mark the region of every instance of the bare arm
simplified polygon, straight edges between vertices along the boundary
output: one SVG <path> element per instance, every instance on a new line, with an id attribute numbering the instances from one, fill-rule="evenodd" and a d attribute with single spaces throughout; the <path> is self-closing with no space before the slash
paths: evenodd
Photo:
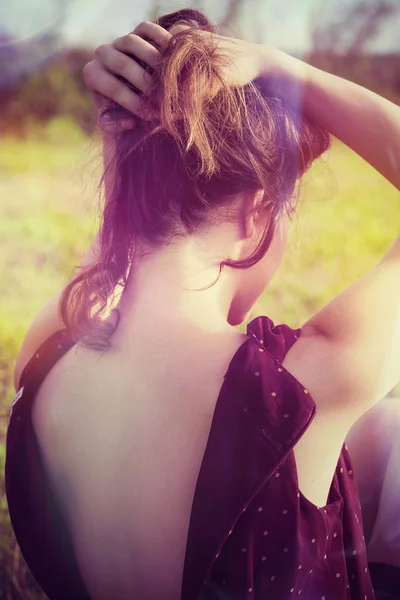
<path id="1" fill-rule="evenodd" d="M 17 358 L 14 370 L 14 386 L 17 391 L 20 377 L 26 364 L 44 341 L 55 332 L 66 327 L 59 313 L 59 303 L 62 292 L 62 290 L 56 293 L 44 306 L 37 315 L 29 328 Z M 97 234 L 72 279 L 79 273 L 81 269 L 90 264 L 95 260 L 98 253 L 99 245 L 98 233 Z"/>
<path id="2" fill-rule="evenodd" d="M 287 368 L 310 390 L 320 409 L 328 411 L 330 418 L 337 409 L 338 420 L 349 427 L 375 404 L 391 391 L 400 380 L 400 235 L 391 244 L 388 239 L 388 251 L 377 266 L 346 288 L 306 322 L 302 328 L 302 334 L 285 359 Z M 360 86 L 307 65 L 279 52 L 276 72 L 289 84 L 294 84 L 301 99 L 303 112 L 314 122 L 323 127 L 355 151 L 400 190 L 400 108 L 374 93 Z"/>
<path id="3" fill-rule="evenodd" d="M 367 89 L 361 86 L 316 68 L 279 51 L 274 51 L 273 71 L 278 77 L 287 82 L 288 90 L 297 89 L 301 109 L 309 119 L 327 130 L 353 150 L 371 165 L 398 189 L 400 189 L 400 107 Z M 266 48 L 266 72 L 271 74 L 271 68 L 268 64 L 272 50 Z"/>

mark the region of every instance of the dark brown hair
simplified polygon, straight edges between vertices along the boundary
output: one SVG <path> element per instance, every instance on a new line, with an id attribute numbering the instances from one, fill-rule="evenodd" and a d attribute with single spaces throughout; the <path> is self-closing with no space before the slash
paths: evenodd
<path id="1" fill-rule="evenodd" d="M 216 28 L 206 16 L 195 10 L 182 10 L 157 19 L 157 23 L 167 29 L 178 23 L 189 25 L 189 29 L 175 34 L 161 54 L 158 66 L 154 71 L 154 86 L 146 96 L 158 115 L 157 119 L 146 121 L 136 117 L 135 128 L 118 134 L 116 141 L 115 178 L 111 196 L 104 209 L 100 233 L 100 254 L 96 263 L 88 266 L 65 287 L 60 303 L 61 316 L 75 339 L 87 347 L 104 350 L 110 347 L 110 338 L 116 327 L 102 318 L 118 283 L 124 286 L 130 267 L 134 268 L 135 249 L 138 241 L 155 248 L 167 243 L 174 236 L 193 234 L 219 207 L 232 205 L 241 194 L 263 191 L 262 206 L 271 203 L 271 215 L 259 244 L 252 256 L 240 261 L 224 260 L 220 266 L 220 275 L 224 265 L 239 269 L 247 269 L 257 263 L 267 252 L 274 235 L 276 221 L 288 207 L 294 209 L 296 184 L 315 159 L 329 147 L 330 135 L 306 119 L 287 102 L 277 97 L 266 77 L 258 79 L 244 86 L 228 86 L 221 75 L 231 59 L 218 48 L 213 35 L 203 35 L 200 30 L 217 33 Z M 115 119 L 126 118 L 126 111 L 115 105 L 108 115 Z"/>

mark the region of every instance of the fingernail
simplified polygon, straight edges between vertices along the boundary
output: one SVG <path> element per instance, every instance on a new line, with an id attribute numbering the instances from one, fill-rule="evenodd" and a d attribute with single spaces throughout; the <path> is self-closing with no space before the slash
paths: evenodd
<path id="1" fill-rule="evenodd" d="M 132 119 L 127 119 L 129 120 L 124 120 L 121 122 L 121 126 L 126 129 L 131 129 L 133 128 L 135 123 L 134 122 Z"/>

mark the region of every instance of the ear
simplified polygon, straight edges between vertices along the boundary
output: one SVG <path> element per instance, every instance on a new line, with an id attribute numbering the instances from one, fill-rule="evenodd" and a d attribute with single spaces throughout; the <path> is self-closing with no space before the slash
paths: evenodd
<path id="1" fill-rule="evenodd" d="M 256 232 L 256 226 L 258 223 L 258 219 L 259 213 L 255 212 L 263 196 L 263 189 L 254 193 L 245 196 L 243 202 L 242 227 L 243 234 L 246 239 L 252 238 Z"/>
<path id="2" fill-rule="evenodd" d="M 244 222 L 243 223 L 243 234 L 245 238 L 245 239 L 249 239 L 253 237 L 255 234 L 255 230 L 254 215 L 250 214 L 251 215 L 243 215 Z"/>

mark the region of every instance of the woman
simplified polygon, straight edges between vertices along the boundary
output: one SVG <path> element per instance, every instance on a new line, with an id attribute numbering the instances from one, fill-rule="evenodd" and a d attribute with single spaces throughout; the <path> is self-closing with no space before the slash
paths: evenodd
<path id="1" fill-rule="evenodd" d="M 374 599 L 363 532 L 361 508 L 351 460 L 344 441 L 352 425 L 400 381 L 400 342 L 395 332 L 399 305 L 400 239 L 396 240 L 378 266 L 340 294 L 301 327 L 277 326 L 265 315 L 251 320 L 244 335 L 233 328 L 247 319 L 284 256 L 288 220 L 295 209 L 297 184 L 306 170 L 329 146 L 330 134 L 339 137 L 399 189 L 400 109 L 377 95 L 269 48 L 217 35 L 211 22 L 199 11 L 184 10 L 141 25 L 132 33 L 98 49 L 83 73 L 99 109 L 106 154 L 106 202 L 100 234 L 82 268 L 58 298 L 53 299 L 31 327 L 16 364 L 16 396 L 8 430 L 6 476 L 8 502 L 14 530 L 29 567 L 50 598 L 123 600 L 264 599 Z M 393 561 L 390 573 L 399 574 Z"/>

